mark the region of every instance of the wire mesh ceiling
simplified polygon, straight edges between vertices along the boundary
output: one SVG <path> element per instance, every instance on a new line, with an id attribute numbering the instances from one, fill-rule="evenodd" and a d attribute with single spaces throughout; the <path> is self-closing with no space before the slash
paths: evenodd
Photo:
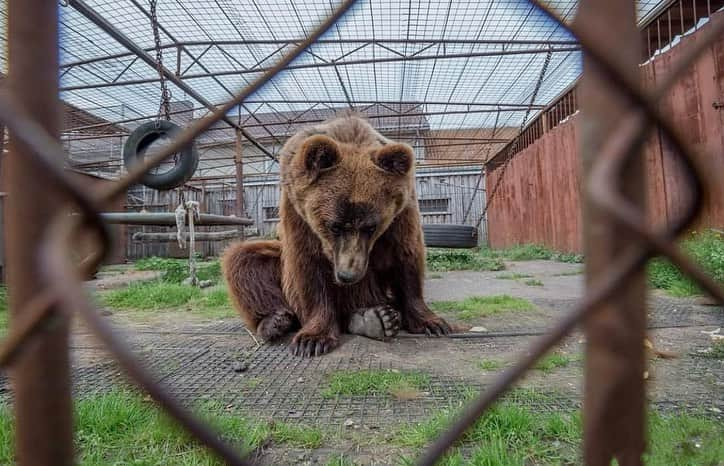
<path id="1" fill-rule="evenodd" d="M 575 38 L 527 2 L 512 0 L 482 1 L 360 1 L 332 29 L 283 72 L 229 115 L 258 138 L 269 138 L 277 147 L 295 127 L 290 123 L 321 120 L 340 110 L 351 108 L 384 119 L 389 129 L 439 131 L 444 144 L 453 145 L 459 139 L 478 144 L 469 158 L 475 159 L 488 145 L 501 143 L 489 133 L 493 126 L 510 129 L 521 125 L 548 50 L 553 55 L 530 116 L 573 83 L 581 72 L 581 55 Z M 309 36 L 312 27 L 338 7 L 337 0 L 157 0 L 158 21 L 165 65 L 188 87 L 184 90 L 169 82 L 175 111 L 186 110 L 186 120 L 203 117 L 209 110 L 199 97 L 216 106 L 224 103 L 238 90 L 259 76 L 281 56 Z M 118 154 L 103 141 L 87 140 L 101 133 L 124 135 L 139 124 L 156 116 L 161 92 L 158 71 L 76 9 L 73 3 L 59 2 L 60 27 L 61 97 L 66 104 L 63 139 L 77 141 L 70 154 L 88 154 L 81 162 L 103 159 L 120 167 Z M 83 0 L 84 4 L 103 18 L 132 43 L 153 55 L 155 48 L 148 0 Z M 548 4 L 569 21 L 575 16 L 577 1 L 552 1 Z M 229 125 L 221 124 L 226 130 L 203 136 L 206 144 L 234 141 Z M 644 18 L 667 0 L 638 1 L 639 20 Z M 509 139 L 515 131 L 503 131 L 495 136 Z M 1 67 L 6 75 L 8 57 L 3 53 Z M 228 160 L 211 166 L 230 167 Z M 2 4 L 2 20 L 7 22 L 7 12 Z"/>

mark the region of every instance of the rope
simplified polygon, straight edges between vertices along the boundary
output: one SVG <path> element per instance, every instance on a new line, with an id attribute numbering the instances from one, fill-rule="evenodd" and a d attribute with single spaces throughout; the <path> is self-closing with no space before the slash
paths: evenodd
<path id="1" fill-rule="evenodd" d="M 531 99 L 521 124 L 517 135 L 510 146 L 507 152 L 507 156 L 500 171 L 499 175 L 493 188 L 486 199 L 486 204 L 482 212 L 475 225 L 477 231 L 499 189 L 501 183 L 506 170 L 509 164 L 517 150 L 520 142 L 520 139 L 526 127 L 527 121 L 540 89 L 552 57 L 552 51 L 549 49 L 547 53 L 539 76 L 535 87 L 531 96 Z"/>
<path id="2" fill-rule="evenodd" d="M 196 273 L 195 241 L 194 219 L 199 219 L 199 202 L 193 201 L 188 201 L 186 204 L 186 210 L 188 214 L 189 226 L 189 277 L 190 285 L 195 286 L 199 285 Z"/>

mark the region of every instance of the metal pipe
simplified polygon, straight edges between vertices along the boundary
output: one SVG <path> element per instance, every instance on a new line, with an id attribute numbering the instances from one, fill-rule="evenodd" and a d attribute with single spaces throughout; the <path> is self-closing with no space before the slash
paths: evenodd
<path id="1" fill-rule="evenodd" d="M 68 4 L 119 43 L 132 52 L 154 69 L 158 69 L 158 63 L 145 50 L 136 44 L 114 26 L 107 20 L 87 5 L 81 0 L 68 0 Z M 218 108 L 176 75 L 170 71 L 165 67 L 161 67 L 165 77 L 190 96 L 213 112 Z M 243 128 L 235 123 L 231 118 L 225 116 L 221 119 L 232 127 L 237 129 L 254 145 L 271 159 L 276 160 L 276 157 L 261 144 Z M 158 82 L 160 78 L 156 78 L 153 82 Z"/>
<path id="2" fill-rule="evenodd" d="M 504 50 L 493 52 L 476 52 L 452 54 L 443 54 L 377 58 L 342 61 L 336 61 L 305 63 L 286 66 L 286 70 L 310 69 L 341 66 L 415 61 L 489 57 L 548 53 L 549 50 L 555 53 L 565 53 L 579 51 L 580 47 L 574 46 L 512 50 Z M 88 84 L 73 86 L 68 86 L 61 89 L 62 92 L 121 86 L 125 86 L 154 83 L 159 81 L 158 77 L 142 79 Z M 257 74 L 272 69 L 264 67 L 244 70 L 229 70 L 207 73 L 199 73 L 180 76 L 184 79 L 194 79 L 225 76 L 238 76 L 248 74 Z M 68 0 L 72 5 L 82 0 Z M 177 81 L 182 82 L 180 78 L 169 72 Z M 139 49 L 139 53 L 143 51 Z"/>
<path id="3" fill-rule="evenodd" d="M 645 390 L 643 374 L 645 369 L 644 346 L 646 315 L 646 285 L 645 270 L 641 267 L 606 301 L 599 304 L 584 324 L 587 342 L 586 350 L 584 404 L 584 461 L 587 466 L 608 466 L 615 457 L 619 466 L 637 466 L 642 464 L 642 456 L 645 450 Z M 584 186 L 590 185 L 595 164 L 605 162 L 598 158 L 603 147 L 615 136 L 614 132 L 623 115 L 632 110 L 632 104 L 587 53 L 584 57 L 584 71 L 580 87 L 582 127 L 588 128 L 581 136 L 581 151 Z M 608 55 L 618 70 L 634 83 L 638 79 L 639 35 L 636 27 L 635 2 L 628 0 L 612 0 L 605 2 L 582 0 L 575 22 L 580 26 L 585 25 L 590 40 L 595 40 L 618 52 Z M 608 276 L 617 260 L 639 249 L 635 236 L 599 205 L 588 189 L 583 189 L 583 225 L 586 285 L 589 293 Z M 644 211 L 644 167 L 640 156 L 628 159 L 626 170 L 617 182 L 629 202 Z"/>
<path id="4" fill-rule="evenodd" d="M 173 242 L 177 241 L 177 233 L 136 232 L 132 235 L 132 241 L 143 242 Z M 195 232 L 195 241 L 217 241 L 241 238 L 242 234 L 240 231 L 234 230 L 229 231 L 211 232 Z M 187 240 L 191 237 L 187 231 L 184 235 Z"/>
<path id="5" fill-rule="evenodd" d="M 14 362 L 13 373 L 16 457 L 18 465 L 72 465 L 74 455 L 69 350 L 69 320 L 51 309 L 54 314 L 40 330 L 34 340 L 24 345 Z M 11 309 L 10 332 L 18 330 L 26 316 L 23 312 L 34 297 L 41 295 L 47 283 L 42 280 L 38 245 L 44 241 L 48 225 L 62 207 L 64 200 L 57 185 L 33 158 L 32 149 L 18 137 L 10 137 L 10 152 L 4 164 L 9 195 L 6 204 L 7 267 Z M 16 102 L 53 137 L 57 138 L 60 128 L 60 106 L 58 98 L 58 30 L 57 3 L 46 0 L 8 0 L 8 70 L 7 85 Z M 62 159 L 55 159 L 54 163 L 62 164 Z"/>
<path id="6" fill-rule="evenodd" d="M 174 213 L 101 213 L 103 220 L 110 224 L 150 225 L 159 226 L 176 226 L 176 218 Z M 194 225 L 203 226 L 233 225 L 248 226 L 253 225 L 253 220 L 246 218 L 241 218 L 233 216 L 227 216 L 211 214 L 201 214 L 199 219 Z"/>

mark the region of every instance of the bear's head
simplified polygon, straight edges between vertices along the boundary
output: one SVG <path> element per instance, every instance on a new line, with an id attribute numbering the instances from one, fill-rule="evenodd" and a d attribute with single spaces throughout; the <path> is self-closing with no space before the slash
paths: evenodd
<path id="1" fill-rule="evenodd" d="M 379 134 L 366 122 L 358 118 L 346 117 L 297 136 L 288 143 L 282 159 L 283 188 L 294 209 L 319 239 L 324 254 L 333 265 L 336 283 L 343 285 L 354 284 L 363 278 L 367 272 L 369 255 L 375 243 L 404 209 L 415 199 L 414 176 L 414 154 L 411 146 L 390 141 Z"/>

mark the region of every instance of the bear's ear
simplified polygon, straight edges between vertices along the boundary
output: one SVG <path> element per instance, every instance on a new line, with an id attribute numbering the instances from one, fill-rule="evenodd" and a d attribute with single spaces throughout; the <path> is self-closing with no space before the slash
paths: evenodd
<path id="1" fill-rule="evenodd" d="M 411 147 L 405 144 L 396 143 L 387 145 L 372 154 L 372 160 L 378 167 L 390 173 L 397 175 L 404 175 L 408 173 L 412 167 L 414 159 L 414 154 Z"/>
<path id="2" fill-rule="evenodd" d="M 340 154 L 337 143 L 329 137 L 321 135 L 315 135 L 305 140 L 300 150 L 299 157 L 305 171 L 310 178 L 314 181 L 318 178 L 320 174 L 336 166 L 339 161 Z"/>

